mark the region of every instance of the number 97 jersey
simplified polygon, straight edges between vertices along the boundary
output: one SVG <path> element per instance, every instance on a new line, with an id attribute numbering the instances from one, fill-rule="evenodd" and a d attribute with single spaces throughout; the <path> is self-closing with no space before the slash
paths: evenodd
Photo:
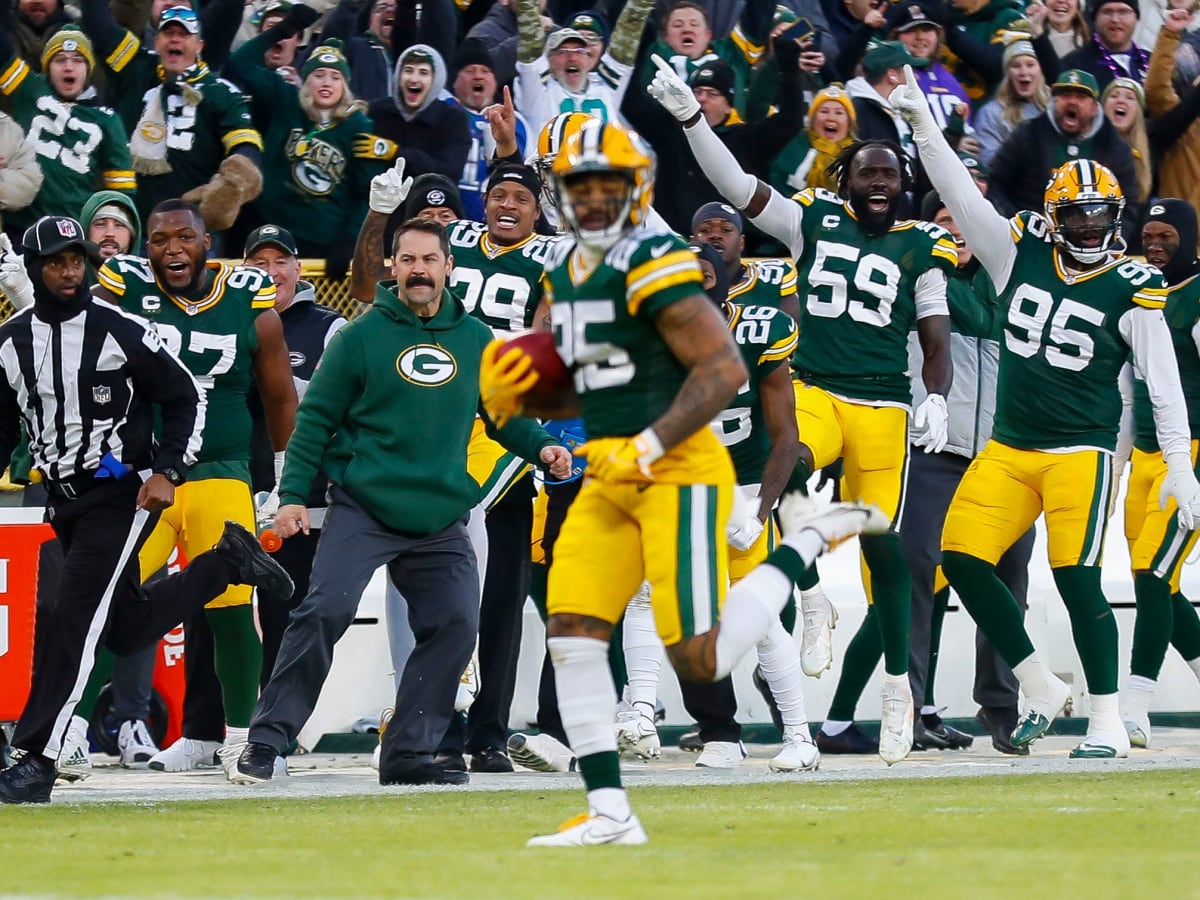
<path id="1" fill-rule="evenodd" d="M 449 227 L 449 237 L 454 263 L 450 276 L 450 288 L 463 302 L 468 313 L 488 325 L 497 337 L 528 329 L 543 295 L 543 268 L 552 238 L 533 234 L 514 245 L 500 246 L 492 241 L 485 224 L 459 219 Z"/>
<path id="2" fill-rule="evenodd" d="M 107 260 L 98 273 L 98 283 L 116 297 L 122 309 L 150 321 L 165 346 L 179 357 L 206 393 L 207 407 L 202 446 L 192 478 L 217 477 L 198 468 L 205 463 L 249 461 L 252 419 L 245 399 L 252 380 L 253 359 L 258 347 L 255 321 L 259 314 L 274 307 L 275 285 L 262 269 L 208 261 L 203 295 L 193 300 L 175 295 L 157 280 L 148 261 L 139 257 L 119 255 Z"/>

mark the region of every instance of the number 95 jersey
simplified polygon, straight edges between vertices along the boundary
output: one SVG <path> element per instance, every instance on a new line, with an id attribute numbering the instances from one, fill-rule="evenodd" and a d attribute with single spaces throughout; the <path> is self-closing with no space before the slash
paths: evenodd
<path id="1" fill-rule="evenodd" d="M 205 463 L 249 461 L 252 420 L 245 399 L 252 380 L 253 357 L 257 349 L 256 317 L 275 305 L 275 285 L 266 273 L 258 268 L 207 261 L 204 294 L 196 300 L 174 295 L 157 280 L 148 261 L 139 257 L 119 255 L 107 260 L 97 275 L 100 285 L 116 296 L 122 309 L 152 322 L 161 341 L 184 363 L 206 394 L 208 404 L 198 465 L 189 476 L 194 480 L 206 477 L 242 477 L 241 467 L 214 470 Z"/>
<path id="2" fill-rule="evenodd" d="M 1117 376 L 1132 352 L 1123 330 L 1130 326 L 1125 317 L 1138 309 L 1162 310 L 1167 297 L 1160 271 L 1139 260 L 1121 257 L 1074 276 L 1062 269 L 1058 253 L 1041 214 L 1025 211 L 1009 220 L 1014 247 L 1009 278 L 998 292 L 1002 329 L 993 438 L 1016 449 L 1094 448 L 1114 451 L 1122 406 Z"/>
<path id="3" fill-rule="evenodd" d="M 514 245 L 500 246 L 492 241 L 485 225 L 475 221 L 457 220 L 450 225 L 448 232 L 454 264 L 449 281 L 451 291 L 462 300 L 468 313 L 488 325 L 496 336 L 502 337 L 529 328 L 543 295 L 542 278 L 544 264 L 553 238 L 533 234 Z"/>

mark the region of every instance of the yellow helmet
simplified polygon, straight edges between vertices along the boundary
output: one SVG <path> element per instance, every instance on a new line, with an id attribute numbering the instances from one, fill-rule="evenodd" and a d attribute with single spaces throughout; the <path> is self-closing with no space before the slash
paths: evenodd
<path id="1" fill-rule="evenodd" d="M 537 171 L 543 182 L 542 203 L 557 210 L 557 196 L 551 181 L 551 170 L 553 163 L 559 152 L 569 138 L 594 117 L 586 113 L 578 112 L 565 112 L 555 116 L 543 126 L 538 136 L 536 154 L 527 161 Z"/>
<path id="2" fill-rule="evenodd" d="M 1053 172 L 1044 194 L 1044 207 L 1053 240 L 1081 263 L 1094 264 L 1104 259 L 1119 235 L 1125 201 L 1119 182 L 1110 169 L 1092 160 L 1082 159 L 1068 161 Z"/>
<path id="3" fill-rule="evenodd" d="M 553 163 L 552 175 L 559 200 L 559 210 L 566 224 L 582 242 L 598 249 L 607 249 L 629 230 L 646 220 L 651 208 L 656 162 L 654 152 L 635 131 L 617 124 L 593 119 L 568 138 Z M 570 198 L 569 186 L 573 179 L 594 173 L 618 173 L 628 181 L 628 188 L 622 198 L 614 198 L 614 216 L 604 229 L 586 229 L 581 226 Z"/>

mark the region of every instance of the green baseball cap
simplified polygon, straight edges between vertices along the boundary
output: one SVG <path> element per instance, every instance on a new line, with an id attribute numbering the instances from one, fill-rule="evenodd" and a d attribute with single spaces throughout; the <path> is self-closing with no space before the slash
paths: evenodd
<path id="1" fill-rule="evenodd" d="M 1098 83 L 1094 75 L 1086 71 L 1078 69 L 1071 69 L 1061 72 L 1051 86 L 1051 93 L 1054 94 L 1066 91 L 1077 91 L 1090 94 L 1094 98 L 1099 98 L 1099 90 Z"/>
<path id="2" fill-rule="evenodd" d="M 901 41 L 881 41 L 870 44 L 862 61 L 864 75 L 870 80 L 878 77 L 889 70 L 909 65 L 915 68 L 922 68 L 928 65 L 929 60 L 913 56 Z"/>

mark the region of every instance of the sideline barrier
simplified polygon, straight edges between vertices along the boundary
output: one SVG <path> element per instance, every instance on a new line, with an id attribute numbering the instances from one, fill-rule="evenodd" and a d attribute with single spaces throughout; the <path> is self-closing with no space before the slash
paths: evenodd
<path id="1" fill-rule="evenodd" d="M 13 721 L 18 718 L 29 695 L 33 657 L 37 578 L 39 551 L 43 542 L 52 536 L 51 527 L 45 524 L 0 524 L 0 721 Z"/>

